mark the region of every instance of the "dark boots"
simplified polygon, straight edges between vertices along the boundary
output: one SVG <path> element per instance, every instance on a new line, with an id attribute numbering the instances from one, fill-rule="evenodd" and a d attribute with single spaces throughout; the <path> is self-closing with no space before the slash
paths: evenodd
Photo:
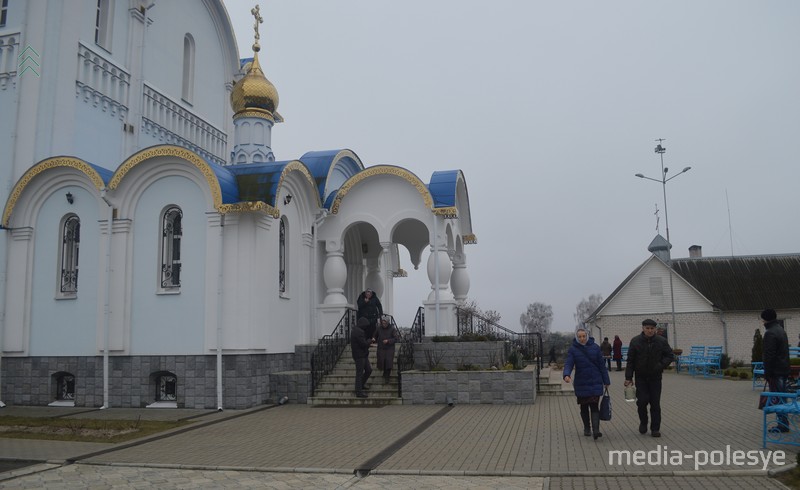
<path id="1" fill-rule="evenodd" d="M 582 405 L 580 414 L 584 425 L 584 436 L 588 436 L 592 435 L 590 425 L 590 419 L 589 414 L 588 407 Z M 586 410 L 583 409 L 586 408 Z"/>
<path id="2" fill-rule="evenodd" d="M 390 377 L 391 369 L 384 369 L 383 372 L 383 376 L 385 384 L 388 384 L 390 381 Z"/>
<path id="3" fill-rule="evenodd" d="M 602 437 L 602 432 L 601 434 L 599 430 L 600 424 L 600 416 L 599 412 L 592 412 L 591 417 L 593 437 L 595 440 L 600 437 Z"/>

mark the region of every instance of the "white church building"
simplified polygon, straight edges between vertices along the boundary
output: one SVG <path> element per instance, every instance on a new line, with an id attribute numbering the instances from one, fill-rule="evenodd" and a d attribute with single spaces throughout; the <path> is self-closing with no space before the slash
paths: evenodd
<path id="1" fill-rule="evenodd" d="M 316 150 L 282 159 L 272 145 L 272 128 L 280 122 L 277 89 L 266 79 L 259 57 L 257 8 L 252 59 L 241 60 L 228 15 L 221 0 L 79 0 L 60 2 L 10 0 L 1 4 L 0 29 L 0 203 L 4 203 L 0 233 L 0 397 L 5 404 L 125 407 L 247 408 L 276 399 L 270 376 L 281 372 L 308 371 L 310 354 L 319 339 L 331 332 L 364 288 L 371 287 L 379 295 L 386 313 L 394 313 L 394 280 L 402 277 L 401 256 L 417 268 L 427 247 L 430 290 L 420 291 L 419 304 L 438 333 L 455 334 L 455 307 L 469 292 L 465 246 L 474 242 L 466 180 L 460 170 L 433 171 L 427 182 L 399 166 L 365 165 L 351 149 Z"/>

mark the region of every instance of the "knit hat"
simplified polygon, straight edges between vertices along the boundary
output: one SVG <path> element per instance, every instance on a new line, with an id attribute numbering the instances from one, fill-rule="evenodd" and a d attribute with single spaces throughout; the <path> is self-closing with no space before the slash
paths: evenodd
<path id="1" fill-rule="evenodd" d="M 773 321 L 777 319 L 777 315 L 774 309 L 766 309 L 761 313 L 760 317 L 764 320 L 767 321 Z"/>
<path id="2" fill-rule="evenodd" d="M 357 327 L 362 328 L 370 325 L 370 321 L 365 317 L 362 317 L 358 319 L 357 323 Z"/>
<path id="3" fill-rule="evenodd" d="M 657 322 L 651 319 L 644 319 L 646 320 L 642 321 L 642 326 L 657 326 Z"/>

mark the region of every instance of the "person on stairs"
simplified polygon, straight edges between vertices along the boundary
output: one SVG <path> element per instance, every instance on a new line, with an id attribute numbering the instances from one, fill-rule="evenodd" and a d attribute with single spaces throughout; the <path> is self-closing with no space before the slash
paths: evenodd
<path id="1" fill-rule="evenodd" d="M 391 318 L 387 315 L 382 315 L 380 322 L 380 326 L 377 330 L 375 335 L 377 344 L 377 369 L 382 370 L 385 384 L 389 383 L 392 369 L 394 361 L 395 345 L 400 339 L 400 335 L 395 326 L 391 324 Z"/>
<path id="2" fill-rule="evenodd" d="M 563 380 L 568 383 L 573 381 L 573 367 L 575 371 L 574 382 L 574 389 L 580 409 L 580 413 L 583 423 L 585 436 L 592 436 L 595 440 L 601 437 L 599 404 L 604 391 L 604 387 L 610 386 L 610 378 L 600 348 L 586 330 L 580 327 L 576 332 L 575 338 L 568 352 L 563 371 Z"/>
<path id="3" fill-rule="evenodd" d="M 355 362 L 356 369 L 355 378 L 355 392 L 357 397 L 362 398 L 367 398 L 367 394 L 365 393 L 367 381 L 372 373 L 372 369 L 369 362 L 369 350 L 370 342 L 365 335 L 364 328 L 369 327 L 369 320 L 364 317 L 358 319 L 356 325 L 351 328 L 350 337 L 352 356 Z"/>

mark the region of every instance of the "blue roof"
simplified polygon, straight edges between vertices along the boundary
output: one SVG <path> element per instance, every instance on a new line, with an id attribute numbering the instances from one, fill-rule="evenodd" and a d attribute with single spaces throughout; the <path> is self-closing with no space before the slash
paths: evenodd
<path id="1" fill-rule="evenodd" d="M 428 188 L 433 200 L 434 208 L 443 207 L 451 207 L 456 205 L 456 200 L 457 184 L 460 172 L 457 170 L 449 170 L 447 171 L 437 171 L 433 173 Z"/>
<path id="2" fill-rule="evenodd" d="M 229 204 L 239 202 L 239 190 L 237 181 L 235 175 L 226 168 L 218 164 L 212 162 L 204 158 L 215 175 L 220 186 L 222 201 L 223 204 Z"/>
<path id="3" fill-rule="evenodd" d="M 114 171 L 106 169 L 106 168 L 93 164 L 89 162 L 85 162 L 97 172 L 105 185 L 107 186 L 114 173 Z"/>
<path id="4" fill-rule="evenodd" d="M 238 187 L 238 191 L 239 201 L 262 201 L 274 206 L 278 191 L 277 187 L 280 181 L 281 176 L 283 169 L 291 162 L 285 161 L 280 162 L 274 162 L 243 164 L 226 167 L 234 177 Z"/>

